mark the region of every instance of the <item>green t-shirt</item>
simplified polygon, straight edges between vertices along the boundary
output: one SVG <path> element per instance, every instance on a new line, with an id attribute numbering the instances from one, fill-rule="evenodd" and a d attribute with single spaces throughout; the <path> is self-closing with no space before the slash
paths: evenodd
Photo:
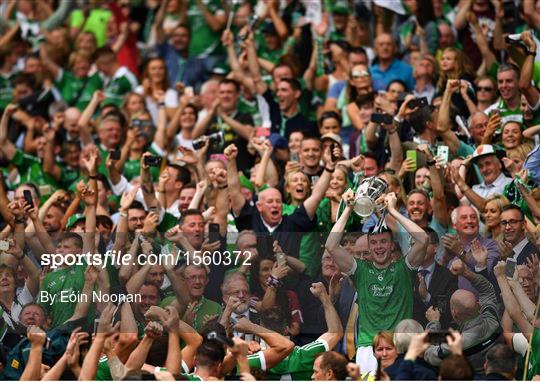
<path id="1" fill-rule="evenodd" d="M 313 368 L 314 360 L 317 355 L 326 351 L 330 350 L 328 345 L 325 340 L 317 339 L 317 340 L 303 346 L 302 347 L 296 346 L 288 356 L 278 364 L 272 368 L 268 370 L 267 375 L 269 380 L 310 380 L 313 373 Z M 250 367 L 266 370 L 266 361 L 263 352 L 261 351 L 248 357 L 248 362 Z"/>
<path id="2" fill-rule="evenodd" d="M 51 193 L 55 191 L 58 187 L 57 181 L 50 175 L 43 171 L 42 162 L 40 158 L 25 153 L 18 149 L 11 161 L 12 164 L 16 166 L 19 171 L 20 177 L 19 184 L 30 182 L 36 184 L 38 187 L 47 185 L 51 186 Z M 42 195 L 42 202 L 47 199 L 48 195 Z"/>
<path id="3" fill-rule="evenodd" d="M 113 103 L 120 107 L 122 104 L 125 93 L 126 94 L 133 91 L 138 85 L 138 81 L 134 74 L 129 71 L 126 67 L 120 67 L 109 81 L 105 83 L 104 89 L 103 90 L 106 97 L 106 101 L 104 101 L 105 104 L 109 103 Z"/>
<path id="4" fill-rule="evenodd" d="M 57 78 L 54 83 L 60 92 L 62 97 L 68 104 L 68 105 L 77 107 L 81 111 L 83 111 L 91 100 L 93 93 L 97 90 L 101 89 L 103 85 L 103 82 L 100 76 L 96 73 L 90 77 L 80 78 L 75 76 L 72 72 L 61 70 Z"/>
<path id="5" fill-rule="evenodd" d="M 186 314 L 183 316 L 182 320 L 186 322 L 196 330 L 199 331 L 203 328 L 204 324 L 211 319 L 221 315 L 222 311 L 221 306 L 217 303 L 204 297 L 202 297 L 199 303 L 197 303 L 195 307 L 192 311 L 194 316 L 187 317 Z M 169 296 L 162 300 L 159 307 L 165 308 L 173 302 L 175 298 L 174 296 Z"/>
<path id="6" fill-rule="evenodd" d="M 113 380 L 108 363 L 108 357 L 106 356 L 102 356 L 99 360 L 96 372 L 95 379 L 97 381 L 111 381 Z"/>
<path id="7" fill-rule="evenodd" d="M 257 101 L 256 99 L 252 101 L 246 99 L 242 96 L 238 103 L 238 112 L 243 114 L 247 114 L 252 116 L 254 124 L 254 126 L 262 126 L 262 118 L 259 110 Z"/>
<path id="8" fill-rule="evenodd" d="M 124 163 L 124 167 L 123 174 L 129 182 L 134 178 L 140 175 L 141 166 L 140 165 L 140 159 L 129 159 Z M 150 167 L 150 172 L 153 182 L 157 182 L 159 175 L 160 171 L 160 167 Z M 155 156 L 159 156 L 159 152 L 158 154 L 150 145 L 147 151 Z"/>
<path id="9" fill-rule="evenodd" d="M 351 278 L 356 288 L 358 295 L 357 299 L 359 310 L 359 323 L 358 346 L 371 346 L 373 337 L 381 330 L 392 330 L 401 320 L 411 318 L 413 313 L 413 294 L 414 278 L 417 272 L 408 268 L 406 259 L 402 258 L 383 269 L 377 269 L 372 262 L 356 259 L 356 267 Z"/>
<path id="10" fill-rule="evenodd" d="M 79 180 L 80 176 L 80 173 L 78 169 L 74 169 L 70 167 L 64 163 L 60 162 L 56 163 L 59 167 L 61 172 L 60 185 L 63 189 L 68 189 L 75 181 Z"/>
<path id="11" fill-rule="evenodd" d="M 204 57 L 213 54 L 223 53 L 223 49 L 220 40 L 221 33 L 213 31 L 209 26 L 206 21 L 203 14 L 199 8 L 196 0 L 189 0 L 188 11 L 188 23 L 192 33 L 196 34 L 196 38 L 191 39 L 189 47 L 189 57 Z M 208 0 L 206 7 L 208 11 L 215 15 L 224 13 L 220 0 Z"/>
<path id="12" fill-rule="evenodd" d="M 84 286 L 84 274 L 86 267 L 82 265 L 76 265 L 65 268 L 56 270 L 46 275 L 42 282 L 40 290 L 40 299 L 39 303 L 44 307 L 52 321 L 51 327 L 55 327 L 67 321 L 74 313 L 77 303 L 76 299 L 69 299 L 69 297 L 79 296 Z M 44 291 L 49 297 L 47 302 L 41 299 Z M 51 299 L 54 295 L 55 300 L 51 305 Z M 64 292 L 63 296 L 63 300 L 61 300 L 61 292 Z"/>
<path id="13" fill-rule="evenodd" d="M 306 273 L 313 277 L 317 274 L 320 267 L 320 242 L 321 244 L 320 235 L 318 232 L 308 232 L 302 234 L 299 257 L 299 259 L 306 267 Z M 283 204 L 283 216 L 292 215 L 298 206 L 287 204 Z"/>
<path id="14" fill-rule="evenodd" d="M 107 40 L 107 34 L 106 29 L 108 21 L 112 14 L 111 10 L 100 8 L 91 9 L 89 16 L 85 19 L 84 15 L 82 10 L 74 10 L 71 14 L 70 23 L 69 21 L 70 27 L 77 28 L 82 28 L 83 33 L 84 32 L 88 31 L 93 33 L 96 39 L 97 45 L 98 48 L 104 46 Z"/>
<path id="15" fill-rule="evenodd" d="M 3 74 L 0 74 L 0 109 L 2 110 L 12 101 L 13 97 L 12 98 L 14 88 L 13 85 L 13 80 L 15 76 L 13 73 L 5 77 Z"/>

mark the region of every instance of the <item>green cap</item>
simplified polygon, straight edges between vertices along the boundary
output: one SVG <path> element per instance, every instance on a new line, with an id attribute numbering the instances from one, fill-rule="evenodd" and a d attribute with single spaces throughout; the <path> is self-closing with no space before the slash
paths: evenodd
<path id="1" fill-rule="evenodd" d="M 256 191 L 255 190 L 255 188 L 253 184 L 245 175 L 241 174 L 240 177 L 240 184 L 241 186 L 246 188 L 252 192 Z"/>
<path id="2" fill-rule="evenodd" d="M 349 14 L 350 12 L 349 5 L 347 1 L 341 0 L 337 0 L 332 8 L 332 13 L 341 14 Z"/>
<path id="3" fill-rule="evenodd" d="M 84 215 L 80 213 L 79 213 L 71 216 L 68 220 L 66 224 L 66 229 L 71 229 L 78 221 L 86 219 Z"/>

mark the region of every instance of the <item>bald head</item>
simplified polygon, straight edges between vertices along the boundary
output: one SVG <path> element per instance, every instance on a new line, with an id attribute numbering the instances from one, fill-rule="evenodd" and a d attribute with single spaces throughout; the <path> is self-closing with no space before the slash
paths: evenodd
<path id="1" fill-rule="evenodd" d="M 79 131 L 78 122 L 80 118 L 81 114 L 81 113 L 77 108 L 71 107 L 67 109 L 66 110 L 64 114 L 65 115 L 64 126 L 67 131 L 70 135 L 78 136 Z"/>
<path id="2" fill-rule="evenodd" d="M 271 226 L 275 226 L 279 224 L 282 218 L 282 195 L 276 188 L 270 188 L 263 191 L 259 194 L 259 198 L 256 207 L 265 223 Z"/>
<path id="3" fill-rule="evenodd" d="M 463 289 L 459 289 L 453 293 L 450 300 L 450 305 L 453 319 L 460 322 L 470 319 L 477 316 L 479 311 L 479 308 L 476 297 L 472 292 Z"/>

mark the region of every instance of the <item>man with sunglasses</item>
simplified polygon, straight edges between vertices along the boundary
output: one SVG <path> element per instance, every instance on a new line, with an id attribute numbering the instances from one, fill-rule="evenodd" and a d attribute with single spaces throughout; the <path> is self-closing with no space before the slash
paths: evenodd
<path id="1" fill-rule="evenodd" d="M 539 254 L 538 246 L 528 240 L 525 234 L 526 224 L 524 215 L 521 209 L 517 205 L 511 204 L 502 208 L 500 224 L 502 229 L 504 241 L 507 245 L 502 246 L 506 253 L 501 254 L 513 258 L 520 265 L 525 264 L 527 260 L 535 254 Z"/>

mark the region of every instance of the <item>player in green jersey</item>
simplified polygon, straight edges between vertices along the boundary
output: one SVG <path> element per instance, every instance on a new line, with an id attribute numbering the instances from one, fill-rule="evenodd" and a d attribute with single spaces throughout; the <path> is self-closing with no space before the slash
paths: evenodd
<path id="1" fill-rule="evenodd" d="M 413 288 L 417 269 L 423 261 L 427 249 L 428 236 L 422 228 L 412 221 L 404 217 L 396 208 L 397 199 L 394 193 L 387 194 L 385 198 L 388 214 L 401 224 L 412 237 L 414 243 L 407 255 L 394 262 L 392 256 L 395 249 L 392 232 L 385 228 L 373 231 L 368 237 L 368 243 L 372 261 L 355 259 L 350 252 L 339 246 L 344 226 L 353 209 L 355 196 L 351 189 L 342 195 L 347 207 L 334 226 L 326 244 L 327 249 L 333 257 L 342 272 L 346 272 L 351 278 L 356 287 L 358 293 L 359 327 L 357 362 L 363 372 L 375 370 L 377 366 L 371 345 L 374 336 L 381 330 L 392 330 L 399 321 L 413 316 Z"/>

